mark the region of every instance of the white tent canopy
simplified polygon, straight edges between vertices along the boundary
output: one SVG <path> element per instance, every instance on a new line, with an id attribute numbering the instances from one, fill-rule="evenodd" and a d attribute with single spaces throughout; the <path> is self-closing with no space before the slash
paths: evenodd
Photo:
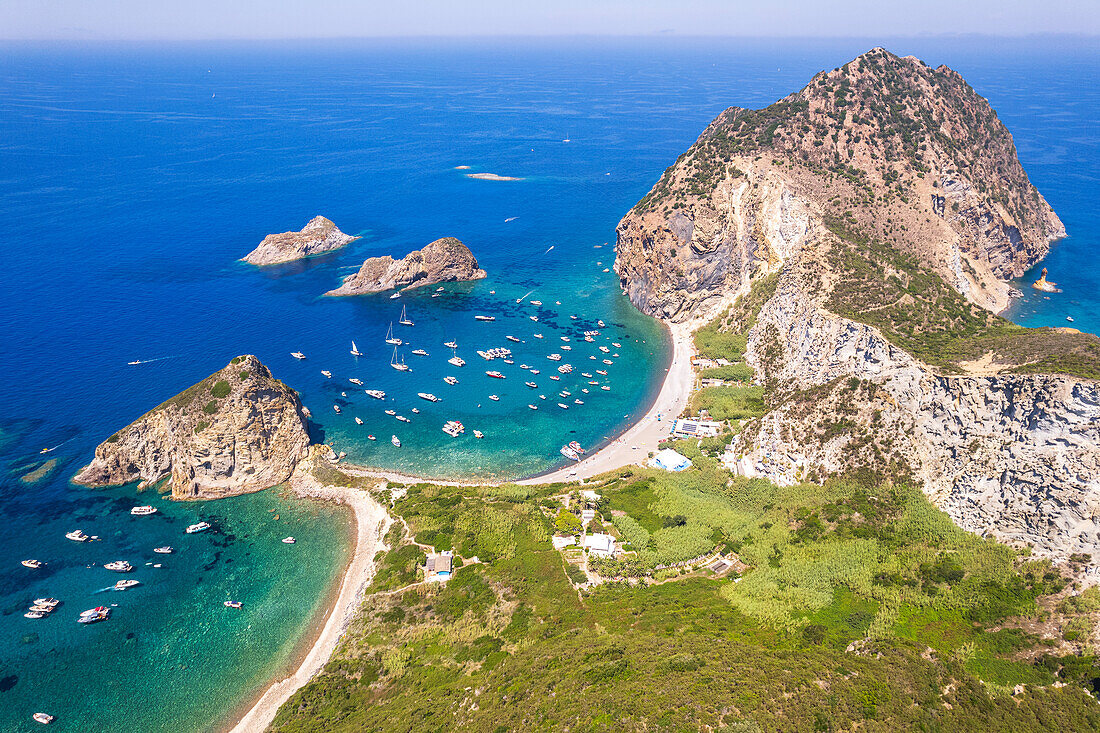
<path id="1" fill-rule="evenodd" d="M 669 471 L 681 471 L 689 468 L 692 464 L 688 458 L 671 449 L 663 449 L 654 456 L 649 462 L 649 466 Z"/>

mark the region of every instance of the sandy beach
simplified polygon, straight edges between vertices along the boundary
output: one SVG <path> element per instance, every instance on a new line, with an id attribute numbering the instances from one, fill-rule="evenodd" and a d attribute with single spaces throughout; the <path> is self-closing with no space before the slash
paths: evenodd
<path id="1" fill-rule="evenodd" d="M 375 573 L 374 558 L 377 552 L 383 548 L 383 539 L 393 520 L 383 506 L 376 501 L 364 490 L 320 485 L 306 470 L 298 470 L 291 480 L 291 487 L 299 496 L 326 500 L 346 504 L 353 510 L 357 525 L 354 554 L 342 580 L 338 597 L 319 636 L 295 672 L 287 678 L 274 682 L 232 729 L 230 733 L 259 733 L 267 728 L 274 719 L 280 707 L 299 689 L 312 679 L 326 664 L 334 651 L 340 638 L 359 608 L 365 589 Z"/>

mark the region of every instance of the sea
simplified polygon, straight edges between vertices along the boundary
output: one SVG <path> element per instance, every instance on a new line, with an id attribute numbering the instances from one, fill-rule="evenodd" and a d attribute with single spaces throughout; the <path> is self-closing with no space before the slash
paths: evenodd
<path id="1" fill-rule="evenodd" d="M 132 486 L 92 490 L 69 483 L 98 443 L 145 411 L 248 352 L 301 394 L 315 435 L 357 463 L 433 477 L 521 478 L 564 465 L 559 446 L 573 439 L 593 449 L 617 436 L 652 404 L 671 356 L 666 329 L 629 305 L 612 270 L 616 223 L 713 118 L 727 106 L 762 107 L 875 45 L 955 68 L 993 105 L 1013 133 L 1022 163 L 1069 230 L 1044 263 L 1064 292 L 1048 296 L 1029 290 L 1007 315 L 1022 323 L 1100 330 L 1097 207 L 1100 190 L 1100 49 L 1095 41 L 1062 38 L 776 39 L 690 39 L 661 35 L 650 38 L 345 40 L 318 42 L 0 45 L 0 379 L 0 731 L 34 730 L 33 711 L 54 713 L 56 730 L 200 731 L 221 729 L 274 678 L 290 669 L 317 631 L 351 552 L 353 521 L 345 509 L 288 497 L 281 488 L 223 501 L 178 503 Z M 475 282 L 349 298 L 323 297 L 368 257 L 405 254 L 443 236 L 456 236 L 470 247 L 489 277 Z M 270 233 L 299 229 L 318 214 L 360 239 L 340 251 L 287 265 L 257 268 L 238 261 Z M 105 590 L 121 577 L 101 565 L 123 558 L 141 584 L 124 592 Z M 63 600 L 51 617 L 23 618 L 33 599 L 48 596 Z M 106 623 L 77 625 L 79 612 L 100 605 L 113 609 Z M 482 360 L 476 350 L 511 347 L 514 364 Z M 457 439 L 440 431 L 453 418 L 467 427 Z M 132 518 L 129 507 L 149 502 L 160 512 Z M 79 544 L 63 537 L 75 528 L 99 539 Z M 187 536 L 183 528 L 204 519 L 212 529 Z M 384 403 L 364 395 L 365 387 L 386 391 Z M 491 173 L 519 180 L 479 180 L 471 173 Z M 20 566 L 29 557 L 47 562 L 37 571 Z M 408 373 L 389 368 L 394 357 L 412 366 Z M 391 324 L 401 348 L 384 343 Z"/>

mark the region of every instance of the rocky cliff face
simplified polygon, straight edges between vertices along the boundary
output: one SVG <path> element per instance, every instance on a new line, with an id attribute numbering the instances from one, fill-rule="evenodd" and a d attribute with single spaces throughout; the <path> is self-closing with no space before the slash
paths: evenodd
<path id="1" fill-rule="evenodd" d="M 988 104 L 954 71 L 874 49 L 842 67 L 819 74 L 805 88 L 762 110 L 728 109 L 710 124 L 695 144 L 678 159 L 618 226 L 616 271 L 635 305 L 653 315 L 684 321 L 699 305 L 718 301 L 726 289 L 747 287 L 748 279 L 764 269 L 774 269 L 800 245 L 807 217 L 889 243 L 933 270 L 974 303 L 998 312 L 1007 306 L 1010 289 L 1002 281 L 1017 276 L 1045 255 L 1051 240 L 1065 235 L 1063 226 L 1019 165 L 1011 136 Z M 656 271 L 651 263 L 664 261 L 670 264 Z"/>
<path id="2" fill-rule="evenodd" d="M 316 216 L 301 231 L 267 235 L 258 246 L 242 260 L 254 265 L 269 265 L 287 262 L 332 251 L 343 247 L 358 238 L 343 233 L 332 221 L 322 216 Z"/>
<path id="3" fill-rule="evenodd" d="M 168 477 L 174 499 L 216 498 L 260 490 L 287 481 L 298 460 L 307 456 L 309 441 L 306 428 L 307 413 L 293 390 L 275 378 L 255 356 L 249 355 L 234 358 L 229 365 L 131 423 L 97 447 L 94 460 L 76 475 L 74 482 L 90 486 L 118 485 L 138 481 L 147 486 Z"/>
<path id="4" fill-rule="evenodd" d="M 616 270 L 633 303 L 647 313 L 678 322 L 714 315 L 766 274 L 780 273 L 748 333 L 746 359 L 765 388 L 770 413 L 748 424 L 732 445 L 741 472 L 786 484 L 857 471 L 879 480 L 906 475 L 920 482 L 931 499 L 967 529 L 1034 545 L 1045 555 L 1097 550 L 1100 530 L 1100 342 L 1093 335 L 1017 327 L 992 314 L 1008 304 L 1007 278 L 1018 275 L 1045 254 L 1050 240 L 1065 235 L 1061 223 L 1021 170 L 1010 135 L 987 104 L 954 72 L 875 49 L 839 69 L 817 75 L 806 88 L 763 110 L 729 109 L 720 116 L 618 225 Z"/>
<path id="5" fill-rule="evenodd" d="M 358 272 L 347 277 L 340 287 L 330 291 L 325 295 L 338 296 L 366 294 L 394 289 L 405 290 L 440 283 L 481 279 L 486 276 L 469 248 L 456 238 L 448 237 L 433 241 L 420 250 L 414 251 L 401 260 L 394 260 L 391 256 L 375 257 L 366 260 Z"/>

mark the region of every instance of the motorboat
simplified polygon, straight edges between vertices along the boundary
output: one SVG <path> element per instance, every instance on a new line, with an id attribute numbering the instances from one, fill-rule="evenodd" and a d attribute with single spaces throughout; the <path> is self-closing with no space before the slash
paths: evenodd
<path id="1" fill-rule="evenodd" d="M 402 345 L 402 339 L 398 338 L 393 335 L 392 322 L 391 322 L 388 329 L 387 336 L 385 340 L 386 343 L 391 345 L 398 346 Z"/>
<path id="2" fill-rule="evenodd" d="M 499 396 L 495 394 L 491 394 L 490 396 L 489 394 L 489 399 L 493 401 L 499 401 L 500 397 Z"/>
<path id="3" fill-rule="evenodd" d="M 418 396 L 423 399 L 432 402 L 438 402 L 442 399 L 438 397 L 431 393 L 419 392 Z"/>
<path id="4" fill-rule="evenodd" d="M 368 395 L 372 397 L 380 400 L 384 400 L 386 396 L 385 392 L 381 390 L 372 389 L 368 389 L 364 391 Z"/>
<path id="5" fill-rule="evenodd" d="M 505 379 L 505 375 L 497 371 L 486 371 L 486 375 L 493 378 L 500 379 Z"/>
<path id="6" fill-rule="evenodd" d="M 335 404 L 333 406 L 334 412 L 338 413 L 337 414 L 341 413 L 341 409 L 339 405 Z"/>
<path id="7" fill-rule="evenodd" d="M 547 360 L 556 361 L 561 361 L 563 355 L 556 353 L 552 353 L 547 356 Z"/>
<path id="8" fill-rule="evenodd" d="M 443 287 L 438 287 L 435 292 L 440 293 L 445 292 L 445 288 Z"/>
<path id="9" fill-rule="evenodd" d="M 560 402 L 556 404 L 562 409 L 568 409 L 568 405 Z"/>
<path id="10" fill-rule="evenodd" d="M 600 383 L 596 380 L 590 380 L 589 379 L 588 384 L 593 385 L 597 385 Z"/>
<path id="11" fill-rule="evenodd" d="M 536 405 L 532 404 L 528 404 L 528 408 L 534 410 L 538 410 L 538 408 Z"/>
<path id="12" fill-rule="evenodd" d="M 508 365 L 512 365 L 514 364 L 514 360 L 510 359 L 503 359 L 504 363 Z"/>
<path id="13" fill-rule="evenodd" d="M 529 301 L 531 305 L 538 306 L 542 306 L 543 304 L 541 301 L 537 300 L 533 300 Z"/>
<path id="14" fill-rule="evenodd" d="M 363 381 L 357 378 L 349 378 L 349 382 L 358 385 L 356 386 L 361 386 L 364 384 Z"/>
<path id="15" fill-rule="evenodd" d="M 341 392 L 341 397 L 346 398 L 347 396 L 346 390 Z"/>
<path id="16" fill-rule="evenodd" d="M 621 343 L 616 342 L 612 342 L 612 346 L 616 348 L 622 348 Z"/>
<path id="17" fill-rule="evenodd" d="M 547 399 L 545 395 L 544 394 L 540 394 L 539 397 L 540 400 L 545 400 Z"/>
<path id="18" fill-rule="evenodd" d="M 97 623 L 108 619 L 110 614 L 110 608 L 101 606 L 81 613 L 77 620 L 80 624 L 88 624 Z"/>
<path id="19" fill-rule="evenodd" d="M 202 532 L 208 530 L 211 526 L 208 522 L 203 521 L 198 523 L 190 525 L 185 529 L 185 533 L 190 534 Z"/>
<path id="20" fill-rule="evenodd" d="M 396 299 L 400 297 L 400 292 L 396 292 L 389 296 L 390 299 Z"/>
<path id="21" fill-rule="evenodd" d="M 131 572 L 134 568 L 128 561 L 120 560 L 104 564 L 102 568 L 116 572 L 124 572 L 122 573 Z"/>
<path id="22" fill-rule="evenodd" d="M 507 335 L 505 338 L 510 341 L 512 342 L 519 343 L 520 339 L 516 337 L 511 335 Z"/>
<path id="23" fill-rule="evenodd" d="M 612 360 L 608 359 L 602 359 L 603 363 L 606 364 L 610 365 L 614 363 Z"/>
<path id="24" fill-rule="evenodd" d="M 371 441 L 375 441 L 377 440 L 375 436 L 372 434 L 368 434 L 367 439 Z"/>
<path id="25" fill-rule="evenodd" d="M 32 715 L 32 720 L 41 724 L 47 725 L 51 723 L 55 720 L 55 716 L 42 712 L 37 712 Z"/>
<path id="26" fill-rule="evenodd" d="M 289 536 L 284 538 L 280 541 L 284 544 L 296 544 L 296 540 L 293 536 Z"/>
<path id="27" fill-rule="evenodd" d="M 606 346 L 602 345 L 597 348 L 604 353 L 610 353 L 610 349 Z"/>
<path id="28" fill-rule="evenodd" d="M 32 619 L 38 619 L 45 618 L 48 614 L 48 612 L 41 611 L 35 610 L 28 610 L 24 615 L 25 618 Z"/>
<path id="29" fill-rule="evenodd" d="M 148 516 L 157 513 L 158 509 L 150 505 L 135 506 L 130 510 L 130 514 L 134 516 Z"/>
<path id="30" fill-rule="evenodd" d="M 401 447 L 401 442 L 396 435 L 392 435 L 391 438 L 391 443 L 396 447 Z"/>
<path id="31" fill-rule="evenodd" d="M 607 327 L 606 326 L 606 325 L 602 320 L 598 320 L 597 323 L 597 325 L 601 328 Z"/>
<path id="32" fill-rule="evenodd" d="M 174 551 L 171 546 L 163 546 L 152 549 L 155 554 L 172 554 Z"/>
<path id="33" fill-rule="evenodd" d="M 410 410 L 415 414 L 419 414 L 420 412 L 419 408 L 415 407 L 414 407 Z"/>
<path id="34" fill-rule="evenodd" d="M 458 383 L 458 379 L 452 376 L 447 376 L 443 378 L 445 382 L 450 385 L 454 385 Z"/>
<path id="35" fill-rule="evenodd" d="M 553 381 L 560 381 L 561 378 L 559 376 L 555 375 L 551 375 L 550 378 Z"/>
<path id="36" fill-rule="evenodd" d="M 534 338 L 541 339 L 545 338 L 544 337 L 543 334 L 539 333 L 536 333 L 532 335 L 534 335 Z"/>
<path id="37" fill-rule="evenodd" d="M 89 540 L 90 536 L 78 529 L 65 533 L 65 537 L 70 540 L 78 542 L 84 542 Z"/>
<path id="38" fill-rule="evenodd" d="M 60 605 L 60 600 L 50 597 L 48 598 L 43 598 L 35 599 L 34 606 L 44 607 L 52 610 L 53 609 Z"/>
<path id="39" fill-rule="evenodd" d="M 465 431 L 463 424 L 458 421 L 453 420 L 446 422 L 442 428 L 442 431 L 453 437 L 456 437 Z"/>
<path id="40" fill-rule="evenodd" d="M 587 394 L 589 393 L 589 389 L 587 388 L 582 388 L 582 393 Z"/>
<path id="41" fill-rule="evenodd" d="M 606 391 L 610 391 L 610 386 L 606 385 L 602 385 L 601 388 L 601 390 Z"/>
<path id="42" fill-rule="evenodd" d="M 573 372 L 573 367 L 569 364 L 564 364 L 558 367 L 558 372 L 562 374 L 567 374 Z"/>
<path id="43" fill-rule="evenodd" d="M 595 371 L 597 372 L 596 373 L 601 375 L 605 376 L 609 373 L 605 370 L 601 370 L 599 369 Z"/>
<path id="44" fill-rule="evenodd" d="M 239 601 L 227 600 L 222 604 L 228 608 L 239 609 L 243 607 L 243 603 Z"/>
<path id="45" fill-rule="evenodd" d="M 354 419 L 355 421 L 358 425 L 362 425 L 363 423 L 363 421 L 357 415 Z"/>
<path id="46" fill-rule="evenodd" d="M 484 433 L 479 430 L 474 429 L 473 433 L 475 437 L 476 438 L 480 439 L 484 438 Z"/>
<path id="47" fill-rule="evenodd" d="M 533 368 L 529 370 L 531 374 L 536 375 L 540 374 L 540 370 L 536 369 L 537 368 Z"/>
<path id="48" fill-rule="evenodd" d="M 537 388 L 537 383 L 528 381 L 529 382 L 525 382 L 526 386 L 527 386 L 532 389 Z"/>
<path id="49" fill-rule="evenodd" d="M 412 350 L 412 354 L 420 356 L 429 356 L 429 352 L 421 348 L 419 348 Z"/>
<path id="50" fill-rule="evenodd" d="M 395 418 L 400 421 L 407 423 L 411 423 L 410 419 L 404 416 L 400 415 L 396 415 Z"/>
<path id="51" fill-rule="evenodd" d="M 572 395 L 571 391 L 566 390 L 562 390 L 559 394 L 560 397 L 567 397 Z"/>
<path id="52" fill-rule="evenodd" d="M 568 345 L 562 345 L 561 347 L 563 350 L 570 351 L 572 350 L 572 346 Z"/>
<path id="53" fill-rule="evenodd" d="M 466 362 L 460 357 L 458 358 L 456 354 L 451 357 L 447 362 L 457 367 L 461 367 L 465 365 Z"/>
<path id="54" fill-rule="evenodd" d="M 392 416 L 396 416 L 396 411 L 392 409 L 387 409 L 383 412 L 388 415 Z"/>
<path id="55" fill-rule="evenodd" d="M 293 352 L 292 351 L 291 356 L 299 360 L 303 360 L 307 358 L 306 357 L 304 353 L 300 352 Z"/>
<path id="56" fill-rule="evenodd" d="M 585 372 L 581 372 L 581 376 L 587 379 L 591 379 L 592 378 L 592 374 Z"/>
<path id="57" fill-rule="evenodd" d="M 570 337 L 566 336 L 561 336 L 560 339 L 563 342 L 568 342 L 571 340 Z"/>
<path id="58" fill-rule="evenodd" d="M 331 371 L 326 370 L 322 370 L 321 372 L 323 376 L 324 376 L 329 379 L 333 378 L 332 377 Z"/>
<path id="59" fill-rule="evenodd" d="M 29 559 L 21 562 L 21 564 L 25 567 L 33 569 L 37 569 L 43 567 L 46 563 L 43 562 L 36 559 Z"/>
<path id="60" fill-rule="evenodd" d="M 487 322 L 494 321 L 497 319 L 494 316 L 474 315 L 475 320 Z"/>
<path id="61" fill-rule="evenodd" d="M 351 344 L 350 354 L 357 357 L 364 355 L 359 351 L 354 341 L 352 341 Z"/>
<path id="62" fill-rule="evenodd" d="M 446 343 L 445 341 L 443 345 L 447 348 L 457 349 L 457 343 L 453 340 L 447 342 Z"/>
<path id="63" fill-rule="evenodd" d="M 124 579 L 116 582 L 113 588 L 117 591 L 123 591 L 135 586 L 140 585 L 140 581 L 129 579 Z"/>
<path id="64" fill-rule="evenodd" d="M 406 312 L 406 308 L 403 304 L 401 315 L 399 321 L 401 325 L 409 326 L 413 326 L 414 322 L 410 320 L 407 316 Z"/>
<path id="65" fill-rule="evenodd" d="M 575 461 L 579 461 L 580 457 L 576 451 L 569 446 L 562 446 L 560 449 L 560 453 L 571 460 Z"/>
<path id="66" fill-rule="evenodd" d="M 585 404 L 584 403 L 581 399 L 578 398 L 574 400 L 574 404 L 581 405 Z"/>
<path id="67" fill-rule="evenodd" d="M 531 315 L 533 316 L 529 316 L 529 319 L 533 321 L 533 322 L 537 322 L 539 320 L 537 316 Z"/>

